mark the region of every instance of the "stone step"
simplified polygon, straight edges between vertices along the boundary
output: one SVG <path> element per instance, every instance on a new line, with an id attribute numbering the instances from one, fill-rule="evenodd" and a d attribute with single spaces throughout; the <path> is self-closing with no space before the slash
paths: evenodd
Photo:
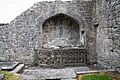
<path id="1" fill-rule="evenodd" d="M 18 67 L 17 65 L 15 69 L 10 72 L 14 74 L 15 74 L 20 72 L 24 67 L 26 65 L 22 64 L 19 64 Z"/>
<path id="2" fill-rule="evenodd" d="M 20 63 L 18 62 L 0 62 L 0 66 L 1 70 L 4 70 L 11 71 Z"/>

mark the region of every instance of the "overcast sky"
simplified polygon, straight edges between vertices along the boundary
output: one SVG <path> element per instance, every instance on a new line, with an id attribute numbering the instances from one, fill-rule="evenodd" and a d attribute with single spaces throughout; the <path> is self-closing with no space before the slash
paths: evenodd
<path id="1" fill-rule="evenodd" d="M 10 23 L 15 17 L 19 15 L 33 5 L 34 3 L 44 1 L 55 1 L 53 0 L 0 0 L 0 23 Z M 62 1 L 66 1 L 68 0 L 64 0 Z"/>

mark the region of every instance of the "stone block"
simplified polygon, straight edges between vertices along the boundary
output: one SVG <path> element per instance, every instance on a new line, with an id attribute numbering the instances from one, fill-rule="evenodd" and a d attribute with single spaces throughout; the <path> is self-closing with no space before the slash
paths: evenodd
<path id="1" fill-rule="evenodd" d="M 30 77 L 37 79 L 72 79 L 76 77 L 77 76 L 73 69 L 52 69 L 46 68 L 48 69 L 44 69 L 40 68 L 42 69 L 27 70 L 24 71 L 21 77 L 22 77 L 23 80 L 24 80 Z"/>
<path id="2" fill-rule="evenodd" d="M 18 62 L 0 62 L 0 68 L 3 70 L 12 70 L 20 63 Z"/>

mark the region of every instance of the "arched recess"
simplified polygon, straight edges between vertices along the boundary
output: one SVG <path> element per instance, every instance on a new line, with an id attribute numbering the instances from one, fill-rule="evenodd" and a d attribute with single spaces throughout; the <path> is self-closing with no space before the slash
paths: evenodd
<path id="1" fill-rule="evenodd" d="M 38 47 L 43 47 L 43 41 L 41 41 L 45 39 L 42 39 L 41 38 L 43 38 L 43 24 L 49 19 L 55 16 L 55 15 L 62 14 L 67 16 L 71 18 L 79 25 L 79 28 L 80 32 L 79 30 L 80 36 L 85 35 L 84 36 L 85 41 L 86 39 L 86 29 L 88 26 L 85 21 L 84 17 L 80 15 L 80 14 L 79 10 L 77 13 L 72 12 L 68 13 L 64 12 L 65 11 L 60 12 L 52 10 L 50 11 L 45 13 L 41 15 L 36 18 L 36 27 L 40 28 L 38 29 L 40 34 L 38 38 L 40 38 L 40 39 L 38 39 L 39 42 Z M 84 38 L 80 37 L 80 40 L 84 40 L 82 39 Z M 82 33 L 84 30 L 84 34 Z M 86 47 L 86 44 L 85 45 Z"/>
<path id="2" fill-rule="evenodd" d="M 56 15 L 55 15 L 45 20 L 45 21 L 42 26 L 43 43 L 43 47 L 47 48 L 54 47 L 65 47 L 67 46 L 72 47 L 80 45 L 80 27 L 79 22 L 75 19 L 65 14 L 61 13 Z"/>
<path id="3" fill-rule="evenodd" d="M 85 65 L 86 63 L 86 50 L 83 48 L 76 47 L 77 43 L 79 46 L 79 41 L 83 41 L 85 39 L 87 30 L 85 29 L 88 27 L 85 20 L 84 16 L 81 16 L 81 13 L 77 6 L 75 10 L 72 9 L 71 11 L 70 7 L 65 9 L 62 9 L 58 7 L 55 8 L 57 9 L 51 8 L 53 9 L 50 9 L 44 13 L 44 12 L 36 18 L 35 23 L 36 21 L 35 27 L 39 28 L 38 29 L 39 35 L 36 37 L 38 41 L 37 46 L 38 44 L 37 48 L 39 49 L 37 55 L 35 62 L 40 66 L 51 66 L 53 67 L 58 66 L 56 67 L 65 66 L 72 66 Z M 50 46 L 57 48 L 64 47 L 65 45 L 63 45 L 65 41 L 66 45 L 66 46 L 72 45 L 72 49 L 71 46 L 68 50 L 68 46 L 67 48 L 56 49 L 45 49 L 42 47 L 47 47 L 49 48 L 49 44 L 50 42 Z M 60 27 L 61 24 L 63 24 L 62 22 L 67 22 L 67 26 Z M 73 26 L 74 24 L 75 26 L 76 27 L 71 27 L 71 22 Z M 66 19 L 60 19 L 62 18 L 68 18 Z M 46 26 L 49 24 L 51 26 Z M 84 37 L 80 36 L 83 35 L 84 35 Z M 66 32 L 70 32 L 69 34 Z M 73 48 L 75 45 L 75 49 Z M 69 21 L 66 20 L 68 19 Z M 74 28 L 76 29 L 71 29 Z M 75 38 L 75 43 L 74 41 Z M 47 46 L 44 45 L 46 44 Z M 58 22 L 59 20 L 60 22 Z M 70 42 L 69 40 L 70 38 Z M 68 29 L 65 29 L 66 28 Z M 49 37 L 50 36 L 52 37 Z M 44 38 L 45 37 L 47 38 Z M 44 41 L 45 40 L 47 41 Z M 61 43 L 58 43 L 59 42 Z"/>

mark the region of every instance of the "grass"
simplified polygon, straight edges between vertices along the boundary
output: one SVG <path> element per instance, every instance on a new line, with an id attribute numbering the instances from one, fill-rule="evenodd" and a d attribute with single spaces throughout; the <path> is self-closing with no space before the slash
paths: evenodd
<path id="1" fill-rule="evenodd" d="M 4 80 L 19 80 L 18 76 L 15 76 L 15 75 L 11 73 L 6 71 L 1 71 L 0 69 L 0 74 L 4 74 L 5 76 Z"/>
<path id="2" fill-rule="evenodd" d="M 85 74 L 81 74 L 76 77 L 76 80 L 120 80 L 120 74 L 119 74 L 115 72 L 100 72 L 96 73 L 91 73 Z"/>
<path id="3" fill-rule="evenodd" d="M 81 79 L 82 80 L 112 80 L 112 77 L 106 75 L 102 75 L 93 74 L 89 75 L 83 75 Z"/>

